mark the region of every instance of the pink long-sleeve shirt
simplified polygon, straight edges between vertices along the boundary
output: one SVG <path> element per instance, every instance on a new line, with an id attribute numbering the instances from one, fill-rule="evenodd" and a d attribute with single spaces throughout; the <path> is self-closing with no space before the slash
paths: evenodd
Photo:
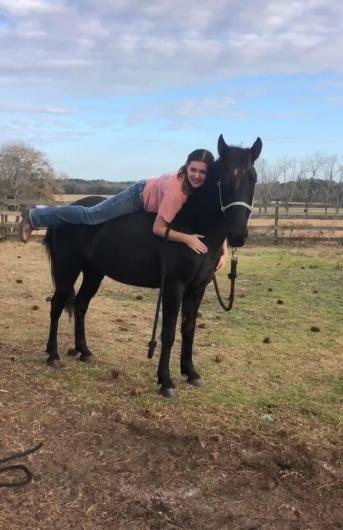
<path id="1" fill-rule="evenodd" d="M 166 223 L 170 223 L 181 209 L 187 199 L 187 196 L 183 190 L 183 179 L 177 177 L 177 173 L 167 173 L 169 174 L 164 174 L 157 178 L 147 180 L 143 190 L 143 198 L 144 210 L 150 212 L 158 213 L 159 216 L 163 218 Z"/>

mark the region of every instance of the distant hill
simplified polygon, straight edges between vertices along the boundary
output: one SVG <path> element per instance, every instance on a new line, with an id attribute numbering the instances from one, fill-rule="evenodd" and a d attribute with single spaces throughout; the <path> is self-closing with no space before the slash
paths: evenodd
<path id="1" fill-rule="evenodd" d="M 103 179 L 98 179 L 90 180 L 71 178 L 66 178 L 62 179 L 56 179 L 56 183 L 60 193 L 82 195 L 114 195 L 127 188 L 134 183 L 129 181 L 125 182 L 117 182 L 107 181 Z"/>

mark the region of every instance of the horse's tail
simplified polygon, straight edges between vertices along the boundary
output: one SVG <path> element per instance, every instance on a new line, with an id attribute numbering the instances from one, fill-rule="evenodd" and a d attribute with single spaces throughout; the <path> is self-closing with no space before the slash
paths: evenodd
<path id="1" fill-rule="evenodd" d="M 50 263 L 52 281 L 55 288 L 56 284 L 55 263 L 56 259 L 55 236 L 55 230 L 51 227 L 47 229 L 47 230 L 45 235 L 43 239 L 43 244 L 45 247 Z M 73 286 L 68 293 L 64 308 L 67 311 L 70 318 L 72 317 L 74 310 L 74 305 L 75 291 Z"/>
<path id="2" fill-rule="evenodd" d="M 43 239 L 43 244 L 45 247 L 50 262 L 52 281 L 53 279 L 53 284 L 55 285 L 54 264 L 54 241 L 53 232 L 52 228 L 48 228 L 45 235 Z"/>
<path id="3" fill-rule="evenodd" d="M 73 315 L 74 311 L 74 307 L 75 291 L 73 286 L 70 291 L 66 300 L 64 309 L 68 314 L 70 319 Z"/>

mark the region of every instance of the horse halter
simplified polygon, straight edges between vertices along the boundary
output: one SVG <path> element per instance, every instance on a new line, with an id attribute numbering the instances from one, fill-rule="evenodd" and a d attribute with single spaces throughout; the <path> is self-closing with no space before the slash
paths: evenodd
<path id="1" fill-rule="evenodd" d="M 217 183 L 219 192 L 219 197 L 221 210 L 225 216 L 225 211 L 234 206 L 242 206 L 246 207 L 249 211 L 249 216 L 253 210 L 253 206 L 248 204 L 248 203 L 241 201 L 236 201 L 224 206 L 223 204 L 222 197 L 221 187 L 222 183 L 220 179 Z"/>

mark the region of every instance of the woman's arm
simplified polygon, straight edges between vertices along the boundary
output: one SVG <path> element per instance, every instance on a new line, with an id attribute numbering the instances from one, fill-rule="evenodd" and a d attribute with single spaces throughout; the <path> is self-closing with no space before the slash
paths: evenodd
<path id="1" fill-rule="evenodd" d="M 225 267 L 225 266 L 227 262 L 229 253 L 228 252 L 228 248 L 227 241 L 225 238 L 222 248 L 222 253 L 219 259 L 216 267 L 216 271 L 218 271 Z"/>
<path id="2" fill-rule="evenodd" d="M 199 239 L 205 237 L 198 234 L 188 234 L 180 232 L 170 229 L 168 238 L 169 240 L 186 244 L 187 246 L 197 253 L 200 254 L 206 253 L 208 249 L 204 243 Z M 156 236 L 164 237 L 167 229 L 168 225 L 160 215 L 157 215 L 153 227 L 153 232 Z"/>

